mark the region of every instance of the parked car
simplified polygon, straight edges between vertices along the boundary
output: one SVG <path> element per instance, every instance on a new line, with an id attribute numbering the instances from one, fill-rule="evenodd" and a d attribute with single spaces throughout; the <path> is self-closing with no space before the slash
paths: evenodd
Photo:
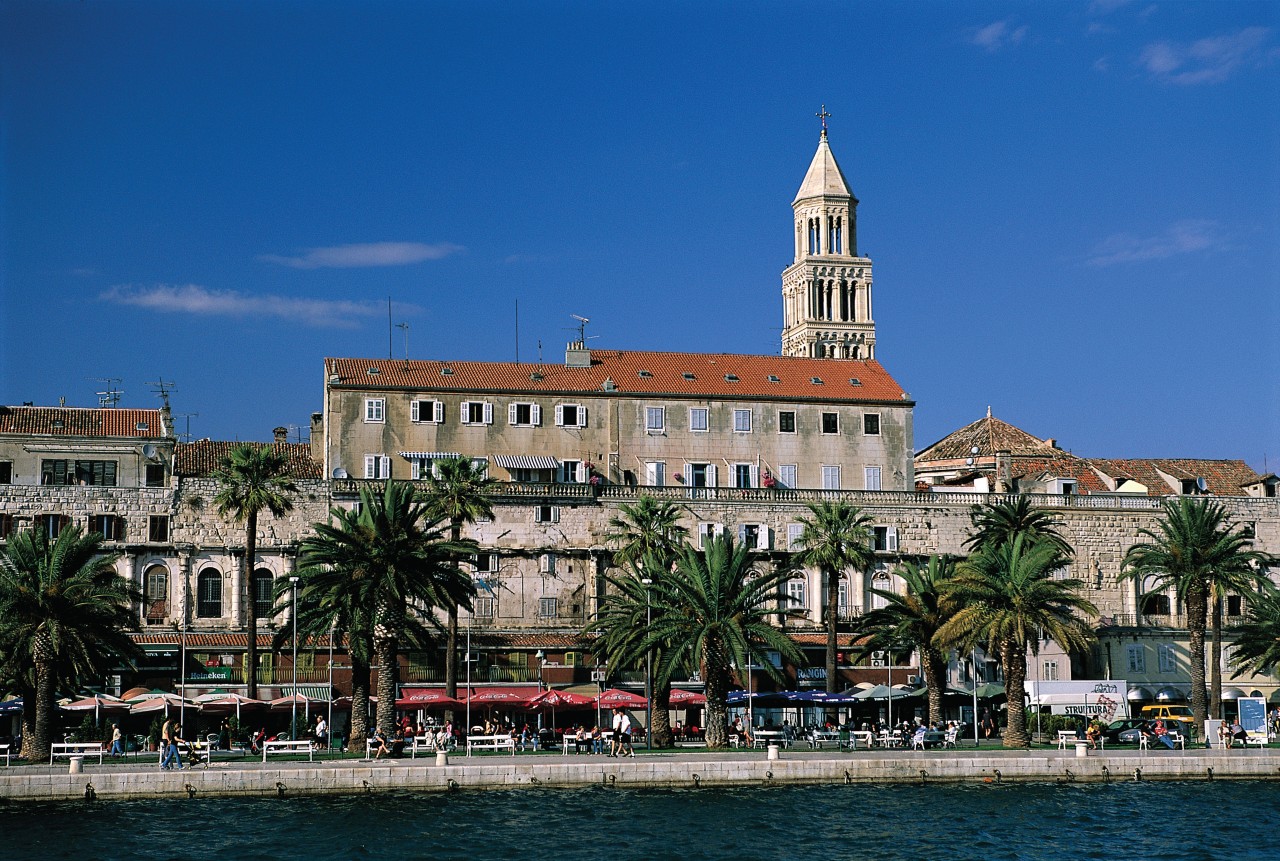
<path id="1" fill-rule="evenodd" d="M 1139 744 L 1141 735 L 1145 732 L 1149 735 L 1153 733 L 1149 722 L 1144 720 L 1138 720 L 1137 725 L 1128 729 L 1123 730 L 1117 733 L 1117 741 L 1121 744 L 1130 744 L 1135 745 Z"/>
<path id="2" fill-rule="evenodd" d="M 1103 737 L 1107 743 L 1122 743 L 1121 734 L 1128 730 L 1134 729 L 1146 722 L 1140 718 L 1126 718 L 1113 721 L 1106 726 L 1103 731 Z"/>

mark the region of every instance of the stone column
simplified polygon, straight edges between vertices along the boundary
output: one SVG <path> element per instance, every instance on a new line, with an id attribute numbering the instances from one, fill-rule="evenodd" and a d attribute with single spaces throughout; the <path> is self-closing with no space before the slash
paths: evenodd
<path id="1" fill-rule="evenodd" d="M 242 611 L 246 587 L 244 572 L 244 553 L 237 554 L 229 550 L 232 586 L 231 597 L 230 625 L 234 628 L 242 628 L 246 622 Z"/>

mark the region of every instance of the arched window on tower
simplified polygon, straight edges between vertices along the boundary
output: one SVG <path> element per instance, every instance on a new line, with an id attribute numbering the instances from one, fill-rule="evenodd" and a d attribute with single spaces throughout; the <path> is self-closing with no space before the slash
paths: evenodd
<path id="1" fill-rule="evenodd" d="M 842 254 L 842 217 L 837 217 L 835 221 L 835 227 L 833 249 L 834 254 Z"/>
<path id="2" fill-rule="evenodd" d="M 809 247 L 808 252 L 811 256 L 817 254 L 818 232 L 818 227 L 816 219 L 811 218 L 808 223 L 809 225 Z"/>
<path id="3" fill-rule="evenodd" d="M 827 241 L 826 246 L 828 253 L 831 253 L 832 249 L 834 249 L 835 229 L 835 222 L 833 216 L 827 216 Z"/>

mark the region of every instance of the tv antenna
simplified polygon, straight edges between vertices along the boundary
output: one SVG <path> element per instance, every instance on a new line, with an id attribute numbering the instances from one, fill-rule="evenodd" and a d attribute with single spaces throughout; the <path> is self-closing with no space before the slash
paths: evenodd
<path id="1" fill-rule="evenodd" d="M 169 394 L 176 389 L 176 383 L 170 381 L 166 381 L 161 377 L 157 381 L 151 382 L 147 382 L 146 385 L 154 387 L 155 394 L 160 397 L 164 408 L 169 408 Z"/>
<path id="2" fill-rule="evenodd" d="M 173 415 L 173 419 L 185 419 L 185 429 L 183 433 L 178 435 L 178 439 L 183 442 L 191 442 L 190 419 L 194 417 L 198 417 L 200 413 L 182 413 Z"/>
<path id="3" fill-rule="evenodd" d="M 589 318 L 574 314 L 569 315 L 578 322 L 576 329 L 578 333 L 578 342 L 584 347 L 588 338 L 585 334 L 586 325 L 590 322 Z M 591 338 L 596 338 L 600 336 L 591 336 Z"/>
<path id="4" fill-rule="evenodd" d="M 410 325 L 408 322 L 401 322 L 396 324 L 395 323 L 395 328 L 401 329 L 404 334 L 405 356 L 405 363 L 408 367 L 409 359 L 409 352 L 408 341 Z"/>
<path id="5" fill-rule="evenodd" d="M 123 378 L 87 378 L 104 384 L 104 391 L 97 392 L 99 407 L 110 408 L 118 407 L 123 392 L 117 388 L 116 384 L 121 383 Z"/>
<path id="6" fill-rule="evenodd" d="M 294 424 L 290 424 L 286 426 L 288 430 L 293 432 L 297 443 L 301 443 L 303 442 L 301 434 L 302 426 Z"/>

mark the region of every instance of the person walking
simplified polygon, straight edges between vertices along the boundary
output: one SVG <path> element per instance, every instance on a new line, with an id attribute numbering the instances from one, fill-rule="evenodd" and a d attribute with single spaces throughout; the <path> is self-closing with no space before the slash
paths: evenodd
<path id="1" fill-rule="evenodd" d="M 610 750 L 607 756 L 614 757 L 618 757 L 622 748 L 621 742 L 622 710 L 620 707 L 615 707 L 613 716 L 612 731 L 610 742 Z"/>
<path id="2" fill-rule="evenodd" d="M 171 719 L 167 719 L 162 727 L 162 738 L 165 751 L 159 767 L 163 770 L 180 770 L 183 766 L 178 745 L 181 734 L 181 726 Z"/>
<path id="3" fill-rule="evenodd" d="M 329 736 L 328 725 L 322 714 L 317 714 L 316 719 L 316 724 L 314 732 L 314 737 L 315 747 L 320 750 L 326 750 L 328 746 Z"/>
<path id="4" fill-rule="evenodd" d="M 112 731 L 112 739 L 110 751 L 110 755 L 114 757 L 121 756 L 125 754 L 122 735 L 118 723 L 114 723 Z"/>
<path id="5" fill-rule="evenodd" d="M 632 725 L 630 717 L 626 711 L 620 710 L 619 743 L 619 756 L 626 757 L 628 756 L 634 758 L 635 754 L 632 744 Z"/>

